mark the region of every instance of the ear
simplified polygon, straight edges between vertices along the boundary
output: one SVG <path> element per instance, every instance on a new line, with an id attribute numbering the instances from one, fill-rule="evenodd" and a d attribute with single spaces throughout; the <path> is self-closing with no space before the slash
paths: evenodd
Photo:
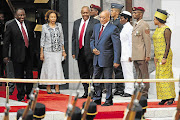
<path id="1" fill-rule="evenodd" d="M 126 21 L 128 21 L 128 18 L 126 18 Z"/>
<path id="2" fill-rule="evenodd" d="M 142 16 L 140 17 L 143 17 L 143 13 L 144 15 L 143 11 L 140 15 Z"/>

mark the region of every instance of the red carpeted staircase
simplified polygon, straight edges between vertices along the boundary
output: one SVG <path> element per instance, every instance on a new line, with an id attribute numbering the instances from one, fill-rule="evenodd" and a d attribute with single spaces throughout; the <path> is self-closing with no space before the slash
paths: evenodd
<path id="1" fill-rule="evenodd" d="M 59 94 L 47 94 L 47 92 L 45 91 L 40 90 L 39 93 L 38 98 L 38 102 L 45 104 L 46 108 L 46 111 L 57 111 L 64 112 L 66 111 L 69 97 L 69 95 Z M 114 103 L 114 105 L 112 106 L 103 107 L 99 105 L 98 104 L 97 111 L 98 109 L 98 113 L 96 116 L 95 120 L 122 120 L 122 119 L 124 115 L 124 110 L 125 110 L 128 103 L 126 102 L 124 103 Z M 167 105 L 164 105 L 159 106 L 158 103 L 159 102 L 148 102 L 148 108 L 152 108 L 169 107 L 176 107 L 177 103 L 176 101 L 173 105 L 165 106 Z M 11 108 L 10 112 L 17 112 L 18 109 L 24 108 L 27 106 L 11 106 Z M 5 97 L 5 86 L 0 86 L 0 97 L 6 98 Z M 81 108 L 84 101 L 86 101 L 86 99 L 78 99 L 77 104 L 77 106 Z M 17 100 L 16 96 L 17 94 L 17 90 L 15 89 L 14 93 L 9 98 L 13 100 Z M 0 113 L 4 112 L 5 108 L 4 106 L 0 106 Z M 27 102 L 27 101 L 28 100 L 24 101 Z"/>

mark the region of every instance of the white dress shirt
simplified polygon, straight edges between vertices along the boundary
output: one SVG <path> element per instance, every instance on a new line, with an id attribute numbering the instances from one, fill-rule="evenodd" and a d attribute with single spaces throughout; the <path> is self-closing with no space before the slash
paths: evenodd
<path id="1" fill-rule="evenodd" d="M 82 46 L 84 46 L 84 38 L 87 26 L 90 18 L 87 20 L 86 19 L 85 26 L 85 27 L 82 39 Z M 84 19 L 82 17 L 79 29 L 79 38 L 80 36 L 81 30 L 84 23 Z"/>
<path id="2" fill-rule="evenodd" d="M 122 50 L 121 53 L 121 61 L 127 61 L 130 59 L 128 58 L 132 56 L 132 32 L 133 28 L 131 24 L 128 22 L 127 23 L 123 25 L 123 28 L 120 34 L 121 46 L 122 47 L 121 50 Z"/>
<path id="3" fill-rule="evenodd" d="M 24 20 L 22 24 L 22 25 L 26 33 L 28 40 L 29 40 L 28 36 L 27 29 L 25 25 Z M 18 25 L 23 37 L 24 37 L 21 29 L 21 24 L 15 17 L 15 20 Z"/>
<path id="4" fill-rule="evenodd" d="M 108 22 L 104 24 L 103 31 L 104 31 L 106 27 L 109 22 L 108 20 Z M 102 25 L 101 23 L 101 27 L 99 31 L 101 31 Z"/>

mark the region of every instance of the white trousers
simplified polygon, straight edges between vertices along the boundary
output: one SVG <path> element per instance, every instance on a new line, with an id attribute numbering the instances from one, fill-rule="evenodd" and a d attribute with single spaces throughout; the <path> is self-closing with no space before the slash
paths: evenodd
<path id="1" fill-rule="evenodd" d="M 121 61 L 122 69 L 124 77 L 124 79 L 134 79 L 133 70 L 133 62 L 123 61 Z M 134 83 L 125 83 L 125 87 L 124 92 L 132 95 L 134 90 Z"/>

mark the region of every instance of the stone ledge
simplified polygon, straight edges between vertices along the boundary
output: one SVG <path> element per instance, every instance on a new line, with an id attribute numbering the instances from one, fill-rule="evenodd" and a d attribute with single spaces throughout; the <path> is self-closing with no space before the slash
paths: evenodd
<path id="1" fill-rule="evenodd" d="M 147 112 L 145 113 L 145 117 L 148 118 L 168 118 L 166 117 L 170 118 L 171 116 L 171 120 L 172 120 L 172 116 L 173 117 L 176 110 L 176 108 L 174 107 L 170 108 L 147 108 Z"/>

